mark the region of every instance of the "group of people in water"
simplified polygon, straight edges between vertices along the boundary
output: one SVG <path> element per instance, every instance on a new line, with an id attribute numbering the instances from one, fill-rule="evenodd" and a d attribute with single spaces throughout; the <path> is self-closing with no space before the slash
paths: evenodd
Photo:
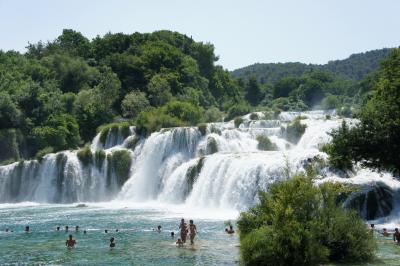
<path id="1" fill-rule="evenodd" d="M 379 233 L 383 236 L 386 237 L 390 237 L 391 234 L 390 234 L 386 228 L 383 228 L 382 231 L 376 230 L 374 224 L 370 224 L 370 229 L 371 233 L 374 233 L 375 231 Z M 393 240 L 396 244 L 400 245 L 400 233 L 398 228 L 395 228 L 394 232 L 393 233 Z"/>
<path id="2" fill-rule="evenodd" d="M 186 242 L 189 235 L 190 245 L 194 245 L 195 238 L 198 233 L 197 228 L 193 220 L 189 220 L 189 224 L 188 225 L 182 217 L 179 227 L 180 236 L 176 242 L 177 247 L 182 247 Z M 74 248 L 77 242 L 75 238 L 74 240 L 72 233 L 71 235 L 70 233 L 68 238 L 65 242 L 65 246 L 69 248 Z M 225 228 L 225 232 L 229 234 L 233 234 L 235 232 L 230 224 L 230 228 Z M 110 248 L 114 248 L 116 245 L 114 236 L 110 240 Z M 157 232 L 161 233 L 162 229 L 162 225 L 158 225 L 156 229 L 152 230 Z M 31 232 L 31 228 L 28 226 L 26 226 L 24 231 L 28 233 Z M 80 227 L 77 225 L 74 230 L 76 233 L 80 232 Z M 70 232 L 69 226 L 65 226 L 64 231 L 66 232 Z M 61 227 L 56 225 L 56 231 L 61 231 Z M 105 228 L 104 233 L 108 233 L 112 231 Z M 171 237 L 174 238 L 175 234 L 172 230 Z M 5 232 L 14 232 L 6 228 Z M 87 234 L 87 230 L 83 230 L 83 234 Z M 120 231 L 116 228 L 115 231 L 117 233 Z"/>

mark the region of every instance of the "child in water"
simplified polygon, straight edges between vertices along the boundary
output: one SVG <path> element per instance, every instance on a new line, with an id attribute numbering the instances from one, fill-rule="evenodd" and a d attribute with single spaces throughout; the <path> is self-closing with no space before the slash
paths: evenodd
<path id="1" fill-rule="evenodd" d="M 182 238 L 178 238 L 178 241 L 177 239 L 176 243 L 178 246 L 179 247 L 183 247 L 183 243 L 184 244 L 182 240 L 180 239 Z"/>

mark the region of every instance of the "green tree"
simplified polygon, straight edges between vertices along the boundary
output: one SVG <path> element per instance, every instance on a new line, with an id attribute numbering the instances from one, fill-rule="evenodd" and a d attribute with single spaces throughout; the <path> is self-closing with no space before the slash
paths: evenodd
<path id="1" fill-rule="evenodd" d="M 146 94 L 142 92 L 138 91 L 133 91 L 125 96 L 124 100 L 122 102 L 122 107 L 123 115 L 126 117 L 131 118 L 135 118 L 140 112 L 148 110 L 150 108 L 150 104 L 146 97 Z"/>
<path id="2" fill-rule="evenodd" d="M 171 88 L 169 83 L 168 80 L 161 75 L 158 74 L 153 76 L 148 85 L 147 92 L 148 90 L 149 97 L 150 104 L 157 107 L 165 104 L 171 100 L 172 99 Z"/>
<path id="3" fill-rule="evenodd" d="M 249 79 L 246 86 L 246 93 L 245 98 L 250 104 L 254 106 L 259 104 L 258 103 L 262 100 L 263 97 L 261 91 L 260 86 L 257 80 L 254 76 L 253 76 L 249 78 Z"/>

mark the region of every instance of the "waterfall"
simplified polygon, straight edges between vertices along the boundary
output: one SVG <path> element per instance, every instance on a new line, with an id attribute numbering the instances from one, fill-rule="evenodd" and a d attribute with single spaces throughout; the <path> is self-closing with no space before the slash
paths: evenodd
<path id="1" fill-rule="evenodd" d="M 90 149 L 83 151 L 67 151 L 46 155 L 42 160 L 23 161 L 0 167 L 0 203 L 29 201 L 53 203 L 92 202 L 116 200 L 121 201 L 144 202 L 153 201 L 174 204 L 184 204 L 191 206 L 244 210 L 257 202 L 257 191 L 267 189 L 273 183 L 288 178 L 288 171 L 292 172 L 305 171 L 306 167 L 316 160 L 325 161 L 328 155 L 320 151 L 320 147 L 332 139 L 328 133 L 340 126 L 343 120 L 352 125 L 358 120 L 340 118 L 331 113 L 320 111 L 309 112 L 283 112 L 271 120 L 260 112 L 243 116 L 243 123 L 236 128 L 233 121 L 207 124 L 207 128 L 201 130 L 196 127 L 183 127 L 164 129 L 153 133 L 146 138 L 136 135 L 134 127 L 113 127 L 102 131 L 93 139 Z M 383 174 L 385 178 L 378 174 L 361 167 L 346 179 L 322 163 L 320 169 L 318 182 L 335 181 L 356 184 L 361 189 L 347 200 L 346 205 L 354 207 L 368 219 L 378 218 L 389 215 L 398 198 L 400 182 L 388 178 L 389 174 Z M 290 123 L 301 115 L 300 123 L 307 126 L 304 133 L 296 144 L 287 140 L 285 130 Z M 267 137 L 275 145 L 273 150 L 260 150 L 260 137 Z M 371 208 L 375 200 L 376 206 Z"/>

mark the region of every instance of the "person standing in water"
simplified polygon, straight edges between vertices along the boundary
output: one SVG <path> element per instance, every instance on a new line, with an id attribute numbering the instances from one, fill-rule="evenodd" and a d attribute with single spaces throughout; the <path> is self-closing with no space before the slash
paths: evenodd
<path id="1" fill-rule="evenodd" d="M 395 232 L 393 234 L 393 239 L 396 244 L 400 244 L 400 233 L 398 229 L 399 228 L 395 228 Z"/>
<path id="2" fill-rule="evenodd" d="M 110 240 L 110 248 L 114 248 L 115 246 L 115 240 L 113 236 Z"/>
<path id="3" fill-rule="evenodd" d="M 26 233 L 30 232 L 30 227 L 28 226 L 25 227 L 25 231 Z"/>
<path id="4" fill-rule="evenodd" d="M 180 237 L 183 243 L 186 243 L 187 231 L 187 225 L 182 217 L 181 222 L 179 226 L 180 232 Z"/>
<path id="5" fill-rule="evenodd" d="M 193 220 L 190 220 L 189 228 L 190 236 L 190 241 L 192 246 L 194 243 L 194 239 L 197 233 L 197 229 L 195 223 L 194 225 Z"/>
<path id="6" fill-rule="evenodd" d="M 65 245 L 69 248 L 74 248 L 76 243 L 76 240 L 74 240 L 72 234 L 70 234 L 69 237 L 69 239 L 67 239 Z"/>

